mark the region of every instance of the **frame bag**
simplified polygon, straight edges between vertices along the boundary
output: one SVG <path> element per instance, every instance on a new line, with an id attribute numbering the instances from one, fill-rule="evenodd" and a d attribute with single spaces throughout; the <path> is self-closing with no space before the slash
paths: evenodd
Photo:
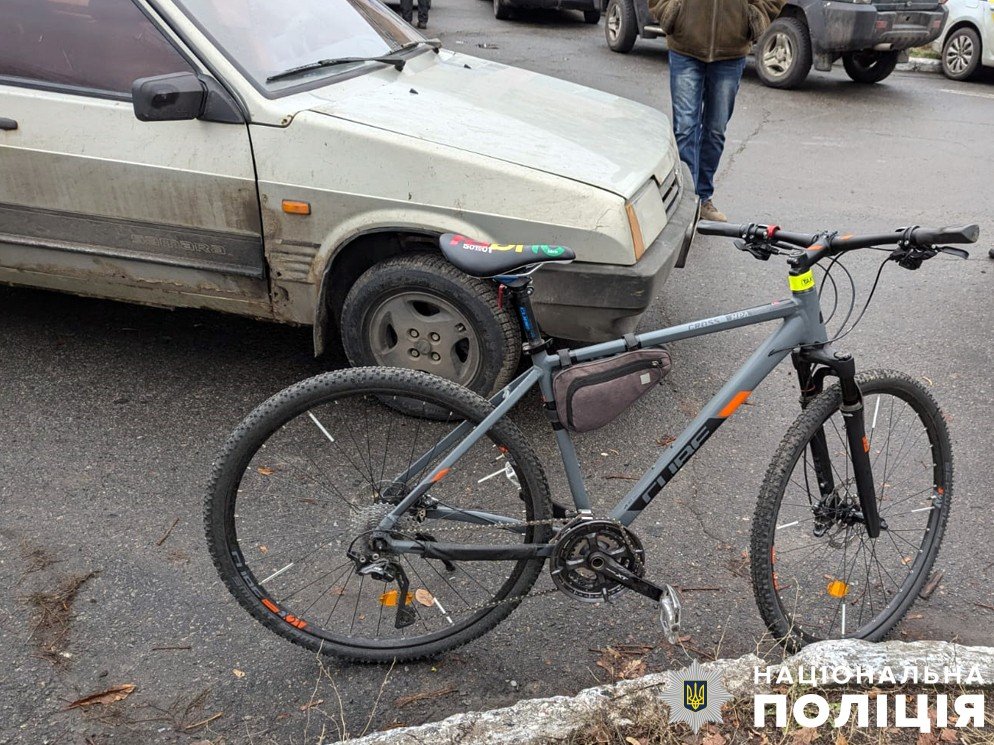
<path id="1" fill-rule="evenodd" d="M 558 418 L 569 431 L 587 432 L 604 426 L 619 416 L 641 397 L 654 389 L 671 369 L 670 353 L 664 348 L 652 348 L 625 352 L 610 358 L 569 365 L 567 356 L 563 355 L 565 366 L 553 375 L 552 382 Z"/>

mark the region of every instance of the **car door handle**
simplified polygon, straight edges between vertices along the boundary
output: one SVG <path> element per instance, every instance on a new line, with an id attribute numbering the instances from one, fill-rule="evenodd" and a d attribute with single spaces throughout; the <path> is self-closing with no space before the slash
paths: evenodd
<path id="1" fill-rule="evenodd" d="M 18 124 L 16 120 L 8 118 L 4 118 L 0 117 L 0 130 L 12 131 L 18 129 Z"/>

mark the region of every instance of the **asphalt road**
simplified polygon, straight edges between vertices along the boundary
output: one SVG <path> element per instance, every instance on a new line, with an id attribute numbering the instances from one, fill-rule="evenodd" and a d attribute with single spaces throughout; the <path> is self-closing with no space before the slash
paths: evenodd
<path id="1" fill-rule="evenodd" d="M 607 679 L 594 650 L 617 644 L 647 645 L 649 670 L 688 658 L 662 642 L 652 607 L 630 596 L 605 609 L 579 605 L 560 595 L 527 603 L 491 635 L 433 663 L 363 668 L 323 661 L 278 639 L 251 620 L 224 591 L 206 555 L 201 524 L 201 500 L 209 463 L 227 432 L 262 398 L 323 367 L 309 357 L 309 332 L 207 313 L 154 310 L 23 289 L 0 289 L 0 742 L 182 742 L 224 736 L 228 742 L 311 742 L 393 725 L 417 723 L 465 710 L 509 704 L 518 698 L 569 693 Z M 946 573 L 931 600 L 918 602 L 898 638 L 935 638 L 990 645 L 994 603 L 990 509 L 992 268 L 986 253 L 994 227 L 988 196 L 994 151 L 994 90 L 989 83 L 958 84 L 934 75 L 896 74 L 880 86 L 856 87 L 841 72 L 813 74 L 802 91 L 782 92 L 763 88 L 748 69 L 730 131 L 716 201 L 733 219 L 768 221 L 799 229 L 875 230 L 913 224 L 982 223 L 984 241 L 968 263 L 937 259 L 915 274 L 889 267 L 862 326 L 844 342 L 862 367 L 893 367 L 925 379 L 947 411 L 956 455 L 956 501 L 938 566 Z M 685 622 L 688 649 L 728 656 L 756 649 L 763 632 L 743 567 L 750 517 L 767 463 L 798 407 L 790 369 L 780 368 L 634 525 L 649 549 L 649 576 L 698 591 L 686 592 Z M 610 53 L 603 42 L 603 26 L 589 27 L 575 14 L 530 14 L 515 23 L 496 22 L 488 2 L 435 0 L 431 27 L 454 49 L 566 78 L 669 110 L 665 57 L 658 42 L 643 42 L 627 57 Z M 757 328 L 674 345 L 675 369 L 660 392 L 607 428 L 577 439 L 596 503 L 608 505 L 632 482 L 608 476 L 636 474 L 657 457 L 656 439 L 676 433 L 766 332 Z M 783 268 L 775 262 L 759 263 L 714 239 L 698 239 L 686 269 L 675 273 L 642 322 L 646 329 L 760 303 L 785 294 Z M 55 592 L 73 577 L 91 573 L 72 601 L 67 653 L 56 664 L 38 655 L 36 593 Z M 107 708 L 66 710 L 73 699 L 120 683 L 138 686 L 128 698 Z M 525 406 L 515 416 L 544 454 L 551 456 L 551 439 L 535 409 Z M 864 298 L 876 268 L 876 257 L 856 257 L 849 264 Z M 562 499 L 561 472 L 549 467 Z"/>

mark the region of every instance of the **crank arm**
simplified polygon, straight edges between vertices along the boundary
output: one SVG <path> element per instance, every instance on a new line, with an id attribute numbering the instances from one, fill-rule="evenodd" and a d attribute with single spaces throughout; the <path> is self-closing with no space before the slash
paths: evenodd
<path id="1" fill-rule="evenodd" d="M 599 551 L 591 552 L 587 560 L 588 567 L 599 574 L 651 599 L 659 605 L 660 621 L 665 637 L 670 644 L 676 644 L 679 636 L 682 606 L 676 591 L 669 585 L 659 586 L 636 575 L 608 555 Z"/>
<path id="2" fill-rule="evenodd" d="M 597 573 L 608 578 L 617 583 L 657 602 L 663 597 L 665 590 L 658 586 L 636 575 L 605 553 L 598 551 L 593 551 L 589 556 L 587 560 L 588 567 Z"/>

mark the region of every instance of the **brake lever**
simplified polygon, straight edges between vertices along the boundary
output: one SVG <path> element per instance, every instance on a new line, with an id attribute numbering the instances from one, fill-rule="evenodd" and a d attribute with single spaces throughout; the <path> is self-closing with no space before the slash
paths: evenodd
<path id="1" fill-rule="evenodd" d="M 963 249 L 949 246 L 941 246 L 937 247 L 938 251 L 962 259 L 969 259 L 969 252 Z"/>
<path id="2" fill-rule="evenodd" d="M 737 249 L 750 253 L 757 259 L 767 261 L 773 253 L 778 253 L 775 249 L 763 243 L 749 242 L 739 239 L 737 239 L 733 242 Z"/>

